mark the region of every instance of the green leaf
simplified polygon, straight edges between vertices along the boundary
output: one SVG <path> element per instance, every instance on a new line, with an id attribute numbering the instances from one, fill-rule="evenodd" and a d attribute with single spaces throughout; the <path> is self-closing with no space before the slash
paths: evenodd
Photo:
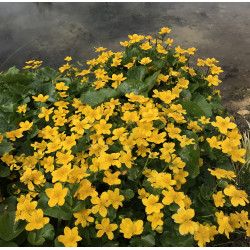
<path id="1" fill-rule="evenodd" d="M 127 77 L 128 79 L 132 79 L 136 80 L 143 81 L 144 78 L 146 74 L 147 68 L 146 66 L 135 66 L 131 68 L 130 68 L 127 73 Z"/>
<path id="2" fill-rule="evenodd" d="M 115 241 L 109 241 L 102 246 L 104 247 L 119 247 L 119 242 Z"/>
<path id="3" fill-rule="evenodd" d="M 200 86 L 198 82 L 194 82 L 196 83 L 189 83 L 188 89 L 189 89 L 191 93 L 195 92 L 196 89 Z"/>
<path id="4" fill-rule="evenodd" d="M 128 179 L 132 180 L 136 180 L 137 178 L 137 172 L 136 168 L 132 168 L 128 169 Z"/>
<path id="5" fill-rule="evenodd" d="M 2 156 L 6 153 L 10 151 L 12 149 L 12 145 L 9 141 L 8 143 L 4 138 L 0 144 L 0 156 Z"/>
<path id="6" fill-rule="evenodd" d="M 124 192 L 125 198 L 133 199 L 132 198 L 134 197 L 134 193 L 133 190 L 129 189 L 125 190 L 125 194 Z"/>
<path id="7" fill-rule="evenodd" d="M 147 234 L 149 235 L 142 236 L 141 238 L 137 237 L 132 238 L 130 242 L 130 246 L 133 247 L 151 247 L 155 245 L 155 240 L 153 235 L 151 234 Z"/>
<path id="8" fill-rule="evenodd" d="M 224 162 L 220 163 L 218 163 L 216 164 L 216 168 L 220 168 L 228 171 L 233 171 L 234 173 L 234 168 L 228 159 L 227 158 Z"/>
<path id="9" fill-rule="evenodd" d="M 39 131 L 38 127 L 36 127 L 38 126 L 34 124 L 29 132 L 29 136 L 28 134 L 27 139 L 31 139 L 37 135 Z"/>
<path id="10" fill-rule="evenodd" d="M 82 93 L 80 98 L 83 103 L 83 104 L 87 104 L 93 106 L 97 106 L 103 103 L 104 102 L 108 101 L 112 98 L 115 98 L 119 96 L 120 94 L 120 92 L 111 88 L 107 87 L 109 88 L 105 88 L 98 90 L 91 89 L 83 93 Z"/>
<path id="11" fill-rule="evenodd" d="M 43 237 L 39 234 L 40 233 L 36 231 L 32 231 L 30 232 L 29 233 L 27 239 L 29 243 L 35 246 L 37 246 L 42 245 L 45 241 L 44 237 Z"/>
<path id="12" fill-rule="evenodd" d="M 0 247 L 18 247 L 18 245 L 14 242 L 8 241 L 4 241 L 0 239 Z"/>
<path id="13" fill-rule="evenodd" d="M 160 72 L 159 70 L 152 75 L 150 77 L 146 78 L 144 82 L 139 80 L 129 79 L 128 79 L 124 81 L 118 86 L 117 90 L 122 93 L 125 94 L 133 93 L 137 95 L 148 93 L 153 87 L 155 83 Z"/>
<path id="14" fill-rule="evenodd" d="M 55 233 L 53 225 L 52 225 L 49 223 L 45 225 L 40 231 L 41 232 L 39 232 L 42 237 L 46 239 L 53 240 L 55 235 Z"/>
<path id="15" fill-rule="evenodd" d="M 108 215 L 107 213 L 107 217 L 111 219 L 112 220 L 114 220 L 116 217 L 116 209 L 111 206 L 110 205 L 107 209 Z"/>
<path id="16" fill-rule="evenodd" d="M 10 196 L 4 200 L 4 204 L 7 205 L 7 210 L 5 211 L 10 212 L 15 212 L 16 210 L 17 201 L 17 197 L 13 195 Z"/>
<path id="17" fill-rule="evenodd" d="M 45 215 L 60 219 L 67 220 L 68 220 L 72 217 L 72 213 L 71 209 L 68 208 L 65 203 L 62 207 L 57 204 L 57 205 L 53 207 L 49 207 L 48 204 L 48 202 L 49 198 L 44 194 L 38 201 L 38 203 L 37 208 L 41 208 L 43 210 L 44 214 Z"/>
<path id="18" fill-rule="evenodd" d="M 41 68 L 37 70 L 38 74 L 40 74 L 48 79 L 45 79 L 48 81 L 56 79 L 56 78 L 59 74 L 60 73 L 55 70 L 49 67 L 44 67 L 42 68 Z"/>
<path id="19" fill-rule="evenodd" d="M 192 101 L 182 101 L 180 102 L 183 107 L 192 118 L 199 118 L 202 116 L 211 117 L 212 113 L 212 108 L 210 104 L 206 101 L 205 97 L 201 95 L 198 93 L 197 93 L 192 97 Z"/>
<path id="20" fill-rule="evenodd" d="M 203 183 L 200 189 L 200 193 L 203 199 L 204 198 L 206 200 L 210 200 L 211 196 L 211 194 L 212 190 L 210 188 L 204 184 Z"/>
<path id="21" fill-rule="evenodd" d="M 17 128 L 13 125 L 9 124 L 6 118 L 2 117 L 0 117 L 0 133 L 4 133 L 12 130 L 14 130 Z M 0 116 L 2 114 L 4 114 L 4 116 L 8 115 L 5 113 L 5 114 L 2 112 L 0 112 Z"/>
<path id="22" fill-rule="evenodd" d="M 86 207 L 86 201 L 84 200 L 85 201 L 79 200 L 77 200 L 76 204 L 73 210 L 72 209 L 73 213 L 77 213 L 81 211 L 82 209 Z"/>
<path id="23" fill-rule="evenodd" d="M 147 234 L 149 235 L 142 236 L 141 239 L 143 242 L 143 246 L 146 247 L 151 247 L 155 245 L 155 239 L 153 235 L 151 234 Z"/>
<path id="24" fill-rule="evenodd" d="M 176 236 L 174 232 L 169 231 L 164 233 L 160 236 L 160 242 L 161 246 L 166 247 L 189 247 L 193 246 L 193 244 L 194 240 L 192 235 L 180 236 Z"/>
<path id="25" fill-rule="evenodd" d="M 172 211 L 176 211 L 180 208 L 179 205 L 175 204 L 177 203 L 173 203 L 169 205 L 169 210 Z"/>
<path id="26" fill-rule="evenodd" d="M 3 74 L 4 76 L 10 74 L 15 74 L 19 73 L 20 70 L 18 69 L 14 66 L 10 68 Z"/>
<path id="27" fill-rule="evenodd" d="M 154 60 L 153 63 L 158 69 L 161 69 L 166 65 L 167 57 L 164 58 L 159 60 Z"/>
<path id="28" fill-rule="evenodd" d="M 19 235 L 24 229 L 26 225 L 26 222 L 22 221 L 19 221 L 15 222 L 15 213 L 14 211 L 12 212 L 7 212 L 3 214 L 0 218 L 0 238 L 4 240 L 5 241 L 9 241 L 13 239 Z"/>
<path id="29" fill-rule="evenodd" d="M 5 177 L 9 176 L 10 172 L 10 168 L 7 166 L 3 166 L 5 165 L 0 164 L 0 177 Z"/>
<path id="30" fill-rule="evenodd" d="M 203 110 L 201 109 L 197 103 L 190 101 L 181 101 L 180 103 L 185 110 L 186 110 L 188 115 L 189 115 L 193 118 L 200 118 L 201 116 L 205 116 L 205 114 Z"/>
<path id="31" fill-rule="evenodd" d="M 55 87 L 56 86 L 52 85 L 52 83 L 45 83 L 38 85 L 35 90 L 36 92 L 37 97 L 39 94 L 52 96 L 54 93 Z"/>
<path id="32" fill-rule="evenodd" d="M 195 93 L 192 97 L 192 101 L 198 104 L 198 105 L 202 110 L 205 114 L 206 117 L 211 117 L 212 115 L 212 109 L 211 105 L 207 102 L 205 97 L 202 95 L 198 93 Z"/>
<path id="33" fill-rule="evenodd" d="M 211 104 L 213 111 L 220 110 L 224 110 L 225 108 L 223 107 L 221 103 L 221 99 L 218 95 L 218 94 L 214 95 L 213 95 L 211 100 Z"/>
<path id="34" fill-rule="evenodd" d="M 65 247 L 63 243 L 58 241 L 58 236 L 54 241 L 55 247 Z"/>
<path id="35" fill-rule="evenodd" d="M 141 94 L 140 93 L 140 89 L 143 88 L 144 84 L 144 82 L 138 80 L 132 79 L 127 79 L 121 83 L 118 87 L 117 90 L 125 95 L 126 94 L 132 93 L 132 92 L 137 95 Z"/>
<path id="36" fill-rule="evenodd" d="M 2 81 L 8 84 L 8 85 L 15 84 L 28 85 L 33 81 L 35 74 L 28 71 L 17 72 L 20 70 L 14 69 L 11 71 L 9 71 L 9 70 L 5 73 L 1 79 L 1 81 Z"/>
<path id="37" fill-rule="evenodd" d="M 145 84 L 145 88 L 147 89 L 143 89 L 142 88 L 141 93 L 144 92 L 148 93 L 154 86 L 158 77 L 159 73 L 160 75 L 160 70 L 154 73 L 154 74 L 147 78 L 146 77 Z"/>
<path id="38" fill-rule="evenodd" d="M 187 137 L 191 139 L 192 137 L 195 141 L 195 144 L 188 145 L 184 147 L 181 149 L 179 154 L 182 160 L 186 163 L 185 170 L 187 170 L 189 173 L 189 177 L 191 178 L 195 178 L 200 172 L 199 162 L 200 156 L 200 150 L 198 144 L 198 136 L 194 133 L 190 131 L 185 131 L 185 133 L 183 134 L 187 135 Z"/>

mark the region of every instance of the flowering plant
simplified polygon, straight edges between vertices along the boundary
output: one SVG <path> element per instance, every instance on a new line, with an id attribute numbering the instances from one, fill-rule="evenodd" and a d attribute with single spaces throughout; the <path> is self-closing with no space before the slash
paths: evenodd
<path id="1" fill-rule="evenodd" d="M 171 30 L 164 26 L 155 38 L 136 34 L 129 36 L 130 41 L 120 42 L 125 51 L 115 53 L 102 47 L 96 48 L 97 58 L 87 62 L 88 69 L 80 69 L 82 65 L 78 66 L 71 64 L 71 57 L 65 57 L 66 64 L 59 68 L 59 72 L 48 67 L 40 68 L 42 62 L 33 60 L 26 62 L 23 72 L 13 67 L 0 75 L 0 142 L 1 164 L 0 245 L 5 246 L 195 246 L 213 245 L 213 241 L 229 236 L 235 232 L 250 234 L 250 223 L 248 219 L 248 212 L 242 209 L 249 203 L 246 192 L 238 190 L 231 161 L 244 162 L 245 149 L 239 148 L 241 138 L 236 125 L 221 104 L 219 91 L 214 91 L 212 87 L 220 83 L 218 76 L 222 71 L 216 59 L 198 59 L 197 64 L 194 68 L 189 66 L 196 48 L 183 49 L 179 46 L 172 49 L 173 40 L 167 37 Z"/>

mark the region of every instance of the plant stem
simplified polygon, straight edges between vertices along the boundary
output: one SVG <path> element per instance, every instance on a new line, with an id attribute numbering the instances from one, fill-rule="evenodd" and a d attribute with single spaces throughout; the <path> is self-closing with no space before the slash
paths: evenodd
<path id="1" fill-rule="evenodd" d="M 61 219 L 58 219 L 57 224 L 56 234 L 58 235 L 59 233 L 60 228 L 61 224 Z"/>

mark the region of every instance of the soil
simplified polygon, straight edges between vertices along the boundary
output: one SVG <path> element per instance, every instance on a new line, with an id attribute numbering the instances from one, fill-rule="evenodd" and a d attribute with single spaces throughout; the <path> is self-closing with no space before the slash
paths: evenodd
<path id="1" fill-rule="evenodd" d="M 203 59 L 215 57 L 224 71 L 221 77 L 222 82 L 219 87 L 224 105 L 235 118 L 241 132 L 249 128 L 245 120 L 250 121 L 250 70 L 249 66 L 250 52 L 250 30 L 248 26 L 250 22 L 250 3 L 171 3 L 167 2 L 123 3 L 100 3 L 96 2 L 90 3 L 0 3 L 0 45 L 2 49 L 0 53 L 0 72 L 14 65 L 22 69 L 24 62 L 31 59 L 44 60 L 44 65 L 58 68 L 63 64 L 65 56 L 72 56 L 74 62 L 79 61 L 83 63 L 95 56 L 94 47 L 102 46 L 115 51 L 121 50 L 120 41 L 128 40 L 127 34 L 135 34 L 153 35 L 162 27 L 170 27 L 172 31 L 170 37 L 174 39 L 173 47 L 179 45 L 183 48 L 194 47 L 198 49 L 194 57 Z"/>

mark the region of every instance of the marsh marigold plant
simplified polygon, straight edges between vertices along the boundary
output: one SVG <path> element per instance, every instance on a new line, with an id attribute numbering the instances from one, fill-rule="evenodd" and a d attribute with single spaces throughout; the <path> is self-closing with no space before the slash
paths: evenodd
<path id="1" fill-rule="evenodd" d="M 240 148 L 241 136 L 233 119 L 222 106 L 219 91 L 212 88 L 220 84 L 219 75 L 222 71 L 215 58 L 194 59 L 195 48 L 174 47 L 169 28 L 163 27 L 156 36 L 130 35 L 128 40 L 121 42 L 122 51 L 114 52 L 103 47 L 95 48 L 97 55 L 94 59 L 87 61 L 87 69 L 80 63 L 73 65 L 71 57 L 67 56 L 64 65 L 57 71 L 48 67 L 41 67 L 42 61 L 29 60 L 21 71 L 13 67 L 0 75 L 0 141 L 1 164 L 0 169 L 0 193 L 1 197 L 0 212 L 0 246 L 170 246 L 213 246 L 221 242 L 226 242 L 237 233 L 250 237 L 250 224 L 246 207 L 249 202 L 246 192 L 238 189 L 231 161 L 244 163 L 245 149 Z"/>

